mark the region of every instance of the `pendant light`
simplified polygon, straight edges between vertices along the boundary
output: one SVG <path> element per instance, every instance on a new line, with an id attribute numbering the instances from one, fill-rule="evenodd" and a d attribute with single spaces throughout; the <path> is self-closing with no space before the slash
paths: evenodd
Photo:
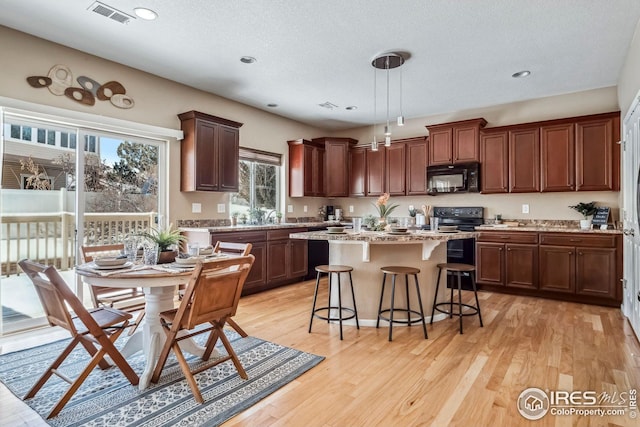
<path id="1" fill-rule="evenodd" d="M 390 107 L 390 70 L 399 67 L 404 64 L 405 60 L 409 55 L 396 52 L 390 52 L 381 55 L 373 59 L 372 64 L 374 68 L 374 138 L 372 144 L 372 151 L 377 151 L 378 147 L 375 132 L 376 128 L 377 112 L 376 106 L 377 94 L 377 89 L 376 70 L 386 70 L 386 124 L 384 128 L 384 145 L 388 148 L 391 144 Z M 404 118 L 402 114 L 402 76 L 400 73 L 400 115 L 397 119 L 398 126 L 404 125 Z"/>

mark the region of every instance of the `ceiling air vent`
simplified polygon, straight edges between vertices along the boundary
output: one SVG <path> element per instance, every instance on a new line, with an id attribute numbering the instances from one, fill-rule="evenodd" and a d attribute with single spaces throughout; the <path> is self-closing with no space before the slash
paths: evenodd
<path id="1" fill-rule="evenodd" d="M 129 15 L 103 3 L 96 1 L 91 5 L 88 9 L 98 14 L 118 22 L 124 24 L 128 23 L 130 19 L 135 19 L 134 17 Z"/>

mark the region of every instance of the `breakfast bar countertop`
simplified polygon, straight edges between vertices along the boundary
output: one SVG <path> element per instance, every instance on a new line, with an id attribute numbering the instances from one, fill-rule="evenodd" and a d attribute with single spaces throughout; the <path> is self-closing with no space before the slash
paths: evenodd
<path id="1" fill-rule="evenodd" d="M 291 233 L 290 238 L 294 239 L 317 240 L 340 241 L 362 242 L 375 243 L 396 243 L 409 242 L 418 243 L 426 241 L 445 241 L 457 239 L 464 239 L 476 237 L 477 233 L 472 231 L 444 232 L 437 232 L 418 230 L 412 230 L 405 233 L 398 233 L 383 231 L 362 231 L 357 233 L 346 229 L 343 233 L 332 233 L 325 231 L 317 231 L 297 233 Z"/>

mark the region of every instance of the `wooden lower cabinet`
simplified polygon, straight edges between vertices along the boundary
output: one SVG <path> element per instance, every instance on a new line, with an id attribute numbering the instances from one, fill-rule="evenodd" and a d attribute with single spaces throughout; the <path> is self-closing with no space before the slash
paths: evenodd
<path id="1" fill-rule="evenodd" d="M 242 243 L 252 243 L 252 253 L 255 257 L 254 264 L 247 278 L 243 291 L 243 295 L 254 293 L 273 288 L 302 279 L 307 273 L 307 240 L 289 239 L 289 234 L 308 230 L 304 228 L 286 228 L 263 231 L 250 231 L 216 232 L 210 234 L 210 244 L 214 245 L 218 240 L 222 241 Z"/>
<path id="2" fill-rule="evenodd" d="M 574 233 L 490 232 L 483 232 L 478 235 L 476 246 L 477 283 L 484 289 L 506 292 L 508 288 L 515 293 L 605 305 L 616 306 L 620 304 L 622 296 L 620 281 L 622 277 L 622 236 L 615 234 Z M 532 235 L 538 243 L 534 245 Z"/>
<path id="3" fill-rule="evenodd" d="M 476 282 L 498 286 L 515 287 L 537 289 L 538 275 L 538 245 L 483 242 L 478 242 L 476 246 L 477 272 Z"/>

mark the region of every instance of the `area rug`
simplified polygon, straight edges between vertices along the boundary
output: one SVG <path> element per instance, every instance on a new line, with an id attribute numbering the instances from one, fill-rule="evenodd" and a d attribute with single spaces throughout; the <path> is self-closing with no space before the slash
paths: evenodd
<path id="1" fill-rule="evenodd" d="M 197 374 L 196 379 L 205 401 L 204 405 L 196 403 L 179 366 L 172 352 L 158 384 L 141 391 L 130 384 L 118 369 L 94 370 L 57 417 L 46 421 L 54 426 L 217 426 L 285 385 L 321 362 L 325 358 L 252 337 L 241 338 L 235 331 L 225 331 L 249 376 L 248 380 L 241 380 L 230 360 Z M 68 339 L 0 356 L 0 380 L 18 397 L 24 396 L 48 366 L 67 344 Z M 24 401 L 44 418 L 69 385 L 54 375 L 35 397 Z M 63 373 L 74 378 L 88 364 L 88 353 L 82 348 L 76 348 L 60 368 Z M 138 375 L 143 371 L 144 358 L 141 352 L 127 359 Z M 193 368 L 203 362 L 196 356 L 186 358 Z M 207 334 L 195 338 L 202 346 Z M 116 343 L 120 348 L 127 339 L 123 337 Z M 218 350 L 222 356 L 227 354 L 220 344 Z"/>

